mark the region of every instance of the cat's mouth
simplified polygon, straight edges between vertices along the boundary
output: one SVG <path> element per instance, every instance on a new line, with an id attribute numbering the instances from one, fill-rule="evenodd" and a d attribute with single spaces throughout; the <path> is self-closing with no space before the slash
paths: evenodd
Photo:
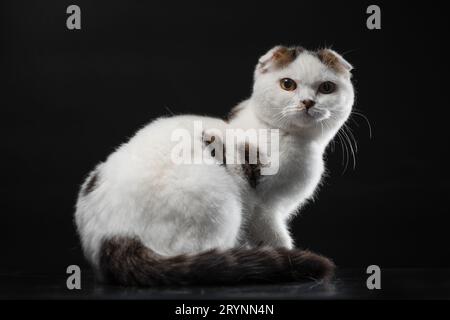
<path id="1" fill-rule="evenodd" d="M 315 106 L 308 108 L 301 106 L 297 106 L 295 107 L 287 107 L 284 113 L 283 117 L 284 119 L 289 118 L 288 122 L 289 121 L 292 125 L 300 127 L 307 127 L 314 126 L 325 120 L 329 119 L 331 117 L 331 113 L 328 109 L 322 108 L 319 106 Z"/>
<path id="2" fill-rule="evenodd" d="M 310 109 L 304 108 L 301 112 L 301 116 L 311 121 L 315 121 L 317 122 L 322 121 L 328 118 L 329 118 L 330 115 L 328 110 L 325 110 L 313 107 L 314 108 L 308 108 Z"/>

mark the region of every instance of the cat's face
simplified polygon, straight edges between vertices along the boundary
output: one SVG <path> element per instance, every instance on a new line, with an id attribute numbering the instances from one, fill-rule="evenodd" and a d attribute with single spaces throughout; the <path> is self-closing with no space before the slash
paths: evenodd
<path id="1" fill-rule="evenodd" d="M 277 128 L 293 131 L 323 134 L 324 131 L 334 135 L 349 116 L 354 99 L 354 93 L 350 75 L 351 65 L 338 54 L 332 50 L 326 49 L 315 52 L 310 52 L 298 47 L 294 48 L 288 48 L 279 46 L 272 49 L 260 59 L 255 71 L 255 79 L 253 91 L 253 97 L 258 102 L 256 112 L 261 119 Z"/>

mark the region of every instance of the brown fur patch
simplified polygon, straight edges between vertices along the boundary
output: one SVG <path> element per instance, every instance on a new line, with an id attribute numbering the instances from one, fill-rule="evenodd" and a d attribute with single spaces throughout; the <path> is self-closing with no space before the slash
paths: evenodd
<path id="1" fill-rule="evenodd" d="M 274 52 L 272 59 L 273 59 L 277 68 L 281 68 L 285 67 L 294 61 L 300 53 L 304 51 L 305 50 L 301 47 L 281 47 L 281 48 Z"/>
<path id="2" fill-rule="evenodd" d="M 95 170 L 88 178 L 88 180 L 85 188 L 82 193 L 85 196 L 93 191 L 97 185 L 99 179 L 97 170 L 96 172 Z"/>
<path id="3" fill-rule="evenodd" d="M 257 148 L 257 163 L 255 164 L 251 164 L 250 161 L 250 146 L 247 142 L 245 145 L 245 162 L 246 163 L 242 164 L 242 169 L 245 176 L 248 182 L 252 188 L 256 188 L 256 187 L 259 183 L 261 176 L 261 165 L 259 157 L 259 151 Z"/>
<path id="4" fill-rule="evenodd" d="M 202 137 L 204 145 L 205 146 L 207 146 L 214 142 L 216 138 L 215 136 L 207 137 L 205 137 L 205 133 L 203 130 Z M 226 165 L 226 148 L 224 143 L 222 143 L 223 147 L 222 159 L 217 159 L 215 160 L 222 161 L 222 164 L 220 165 Z M 211 151 L 211 157 L 216 157 L 216 150 L 214 149 L 212 150 Z"/>
<path id="5" fill-rule="evenodd" d="M 163 285 L 210 284 L 272 283 L 283 282 L 321 280 L 331 280 L 335 267 L 333 262 L 325 257 L 308 251 L 294 249 L 263 247 L 250 249 L 238 248 L 221 251 L 215 249 L 192 255 L 180 255 L 172 257 L 160 256 L 145 246 L 138 238 L 124 237 L 115 237 L 104 240 L 100 252 L 99 268 L 105 280 L 122 285 L 153 286 Z"/>
<path id="6" fill-rule="evenodd" d="M 345 73 L 348 71 L 340 61 L 339 59 L 334 53 L 327 49 L 322 49 L 318 51 L 317 52 L 317 56 L 321 62 L 330 68 L 339 73 Z"/>

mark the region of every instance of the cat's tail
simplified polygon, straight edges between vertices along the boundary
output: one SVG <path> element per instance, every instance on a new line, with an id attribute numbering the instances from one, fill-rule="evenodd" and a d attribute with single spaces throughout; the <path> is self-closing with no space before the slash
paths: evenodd
<path id="1" fill-rule="evenodd" d="M 262 247 L 250 249 L 238 248 L 221 251 L 217 250 L 212 250 L 192 255 L 180 255 L 172 257 L 165 257 L 157 254 L 145 246 L 139 239 L 124 237 L 114 237 L 103 242 L 100 254 L 100 273 L 109 281 L 122 285 L 155 286 L 161 285 L 214 284 L 266 283 L 321 280 L 329 280 L 333 275 L 335 266 L 333 262 L 325 257 L 305 250 L 293 249 Z"/>

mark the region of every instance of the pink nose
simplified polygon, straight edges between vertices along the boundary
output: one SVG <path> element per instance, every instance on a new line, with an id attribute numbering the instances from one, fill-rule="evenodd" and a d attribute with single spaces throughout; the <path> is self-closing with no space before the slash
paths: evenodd
<path id="1" fill-rule="evenodd" d="M 307 109 L 309 109 L 315 105 L 315 101 L 311 100 L 303 100 L 302 103 L 305 107 Z"/>

